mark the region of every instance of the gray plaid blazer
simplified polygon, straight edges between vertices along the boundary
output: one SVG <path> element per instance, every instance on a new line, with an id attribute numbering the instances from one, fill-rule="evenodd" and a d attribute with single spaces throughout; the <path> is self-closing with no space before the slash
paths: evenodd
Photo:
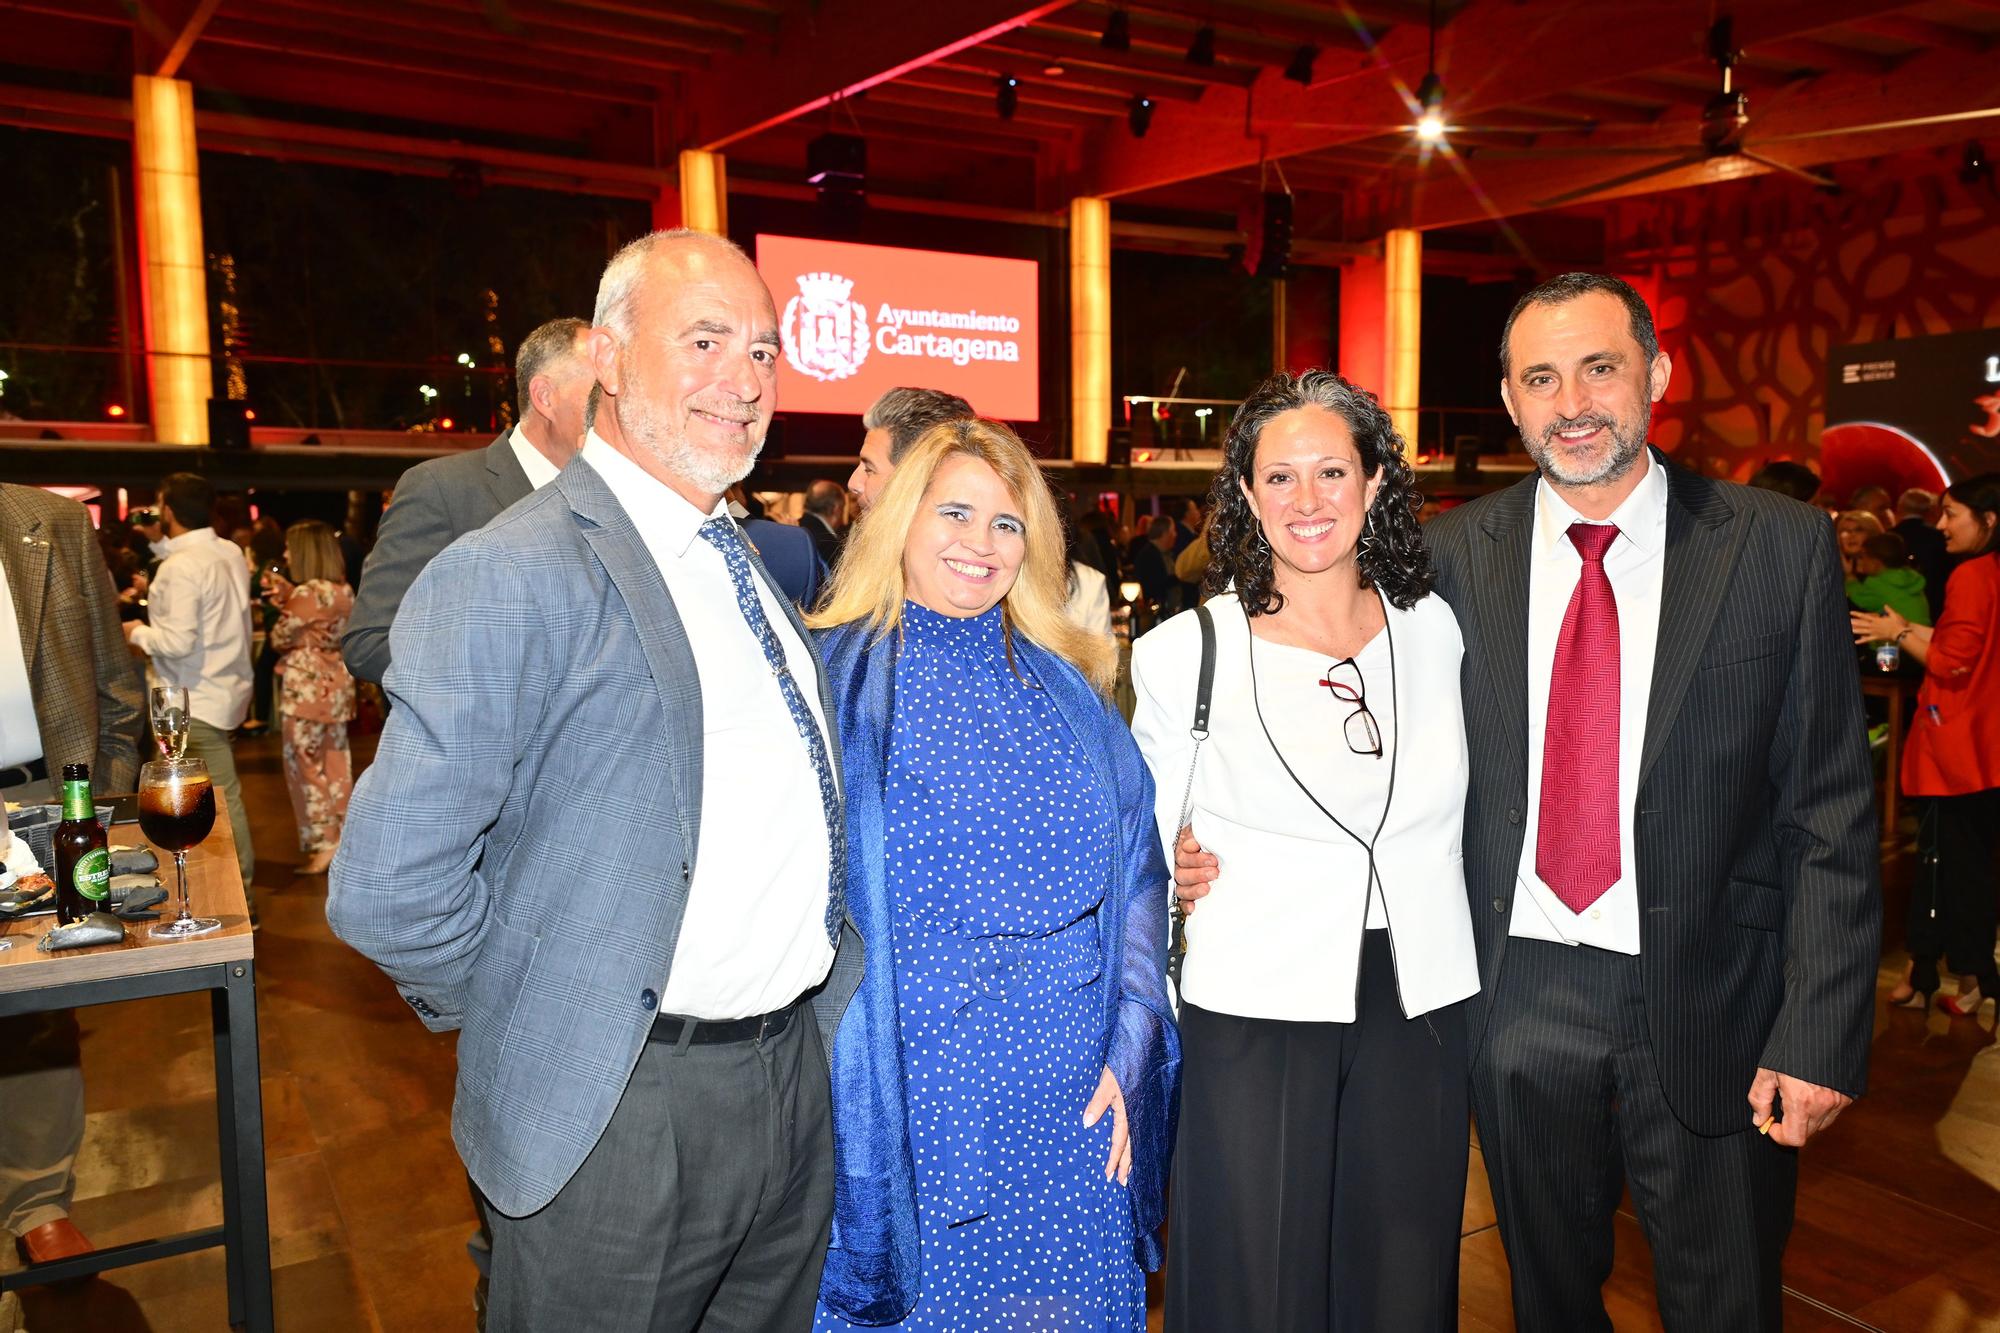
<path id="1" fill-rule="evenodd" d="M 460 1030 L 453 1135 L 471 1178 L 502 1213 L 521 1217 L 548 1204 L 596 1144 L 620 1099 L 656 1015 L 649 1005 L 670 972 L 700 837 L 703 737 L 701 688 L 685 631 L 657 567 L 628 516 L 595 471 L 579 459 L 548 486 L 448 547 L 419 574 L 394 619 L 386 689 L 394 704 L 373 764 L 358 780 L 331 878 L 327 914 L 335 933 L 380 965 L 431 1030 Z M 826 1048 L 862 973 L 861 940 L 845 927 L 831 975 L 813 1001 Z M 822 668 L 818 673 L 824 716 L 835 716 Z"/>
<path id="2" fill-rule="evenodd" d="M 86 511 L 76 502 L 33 487 L 0 483 L 0 557 L 15 610 L 52 792 L 57 791 L 63 764 L 90 763 L 95 792 L 129 792 L 135 788 L 145 710 L 143 677 L 120 632 L 115 591 Z"/>

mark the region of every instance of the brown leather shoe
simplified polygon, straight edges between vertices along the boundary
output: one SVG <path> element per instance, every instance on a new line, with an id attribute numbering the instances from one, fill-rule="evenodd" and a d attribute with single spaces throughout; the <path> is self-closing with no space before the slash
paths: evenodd
<path id="1" fill-rule="evenodd" d="M 94 1247 L 87 1237 L 67 1218 L 62 1218 L 25 1232 L 18 1239 L 19 1248 L 29 1262 L 42 1263 L 65 1259 L 92 1252 Z"/>

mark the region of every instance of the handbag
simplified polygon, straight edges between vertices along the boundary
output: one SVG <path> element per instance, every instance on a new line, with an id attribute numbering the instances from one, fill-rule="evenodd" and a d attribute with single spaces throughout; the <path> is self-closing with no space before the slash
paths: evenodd
<path id="1" fill-rule="evenodd" d="M 1183 799 L 1171 841 L 1177 853 L 1182 831 L 1188 827 L 1192 812 L 1192 790 L 1201 747 L 1209 734 L 1209 721 L 1216 656 L 1216 638 L 1213 619 L 1208 606 L 1204 604 L 1195 608 L 1201 636 L 1201 655 L 1190 735 L 1194 742 Z M 1178 997 L 1182 969 L 1187 950 L 1185 927 L 1186 910 L 1176 890 L 1171 895 L 1171 932 L 1167 961 L 1167 972 Z"/>

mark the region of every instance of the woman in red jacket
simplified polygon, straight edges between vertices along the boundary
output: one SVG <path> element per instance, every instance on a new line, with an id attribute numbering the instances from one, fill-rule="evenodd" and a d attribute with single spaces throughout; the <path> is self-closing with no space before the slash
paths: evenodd
<path id="1" fill-rule="evenodd" d="M 1902 1008 L 1925 1009 L 1939 981 L 1938 954 L 1961 976 L 1958 996 L 1940 999 L 1940 1007 L 1955 1016 L 1974 1016 L 1986 999 L 2000 997 L 2000 973 L 1995 964 L 1996 893 L 1991 871 L 2000 824 L 2000 473 L 1984 473 L 1947 488 L 1939 526 L 1950 554 L 1964 558 L 1947 582 L 1943 613 L 1933 629 L 1914 626 L 1892 610 L 1878 616 L 1856 611 L 1851 618 L 1857 642 L 1891 640 L 1927 668 L 1900 773 L 1904 793 L 1926 799 L 1920 836 L 1919 881 L 1913 893 L 1908 925 L 1912 972 L 1889 1000 Z"/>

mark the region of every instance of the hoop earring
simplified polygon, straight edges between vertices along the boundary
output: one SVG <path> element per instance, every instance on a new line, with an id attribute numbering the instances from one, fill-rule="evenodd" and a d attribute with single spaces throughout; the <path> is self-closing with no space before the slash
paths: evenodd
<path id="1" fill-rule="evenodd" d="M 1375 525 L 1372 508 L 1365 516 L 1363 530 L 1358 543 L 1358 558 L 1369 558 L 1375 554 L 1380 544 L 1374 534 Z"/>

